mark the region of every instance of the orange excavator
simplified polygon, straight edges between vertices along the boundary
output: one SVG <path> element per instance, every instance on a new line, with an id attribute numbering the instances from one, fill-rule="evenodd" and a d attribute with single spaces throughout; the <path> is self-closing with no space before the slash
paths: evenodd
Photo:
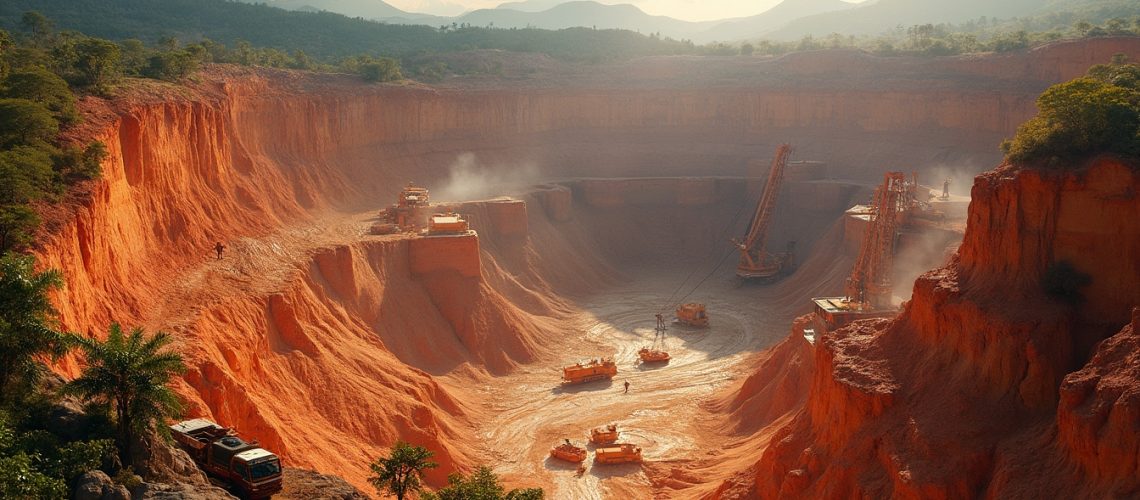
<path id="1" fill-rule="evenodd" d="M 763 192 L 751 221 L 748 232 L 743 240 L 731 240 L 740 252 L 740 259 L 736 273 L 739 278 L 749 280 L 771 281 L 790 271 L 794 265 L 794 242 L 790 242 L 783 253 L 770 253 L 767 248 L 767 232 L 776 207 L 783 180 L 784 172 L 792 150 L 790 144 L 781 144 L 777 150 Z"/>
<path id="2" fill-rule="evenodd" d="M 815 316 L 826 325 L 826 330 L 830 331 L 860 319 L 894 316 L 898 312 L 891 302 L 892 290 L 891 277 L 894 255 L 894 248 L 899 227 L 911 206 L 913 187 L 902 172 L 890 172 L 885 175 L 883 184 L 876 189 L 871 207 L 870 222 L 861 245 L 859 254 L 850 276 L 846 281 L 844 297 L 822 297 L 812 298 Z"/>

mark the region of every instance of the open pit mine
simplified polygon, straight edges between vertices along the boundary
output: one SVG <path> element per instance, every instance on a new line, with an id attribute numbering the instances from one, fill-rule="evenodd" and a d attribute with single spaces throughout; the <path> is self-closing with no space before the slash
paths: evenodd
<path id="1" fill-rule="evenodd" d="M 57 295 L 63 325 L 96 336 L 112 321 L 173 333 L 190 369 L 175 387 L 188 404 L 188 415 L 228 427 L 279 457 L 283 465 L 337 476 L 370 493 L 368 464 L 401 440 L 429 448 L 441 467 L 427 471 L 428 485 L 443 486 L 449 473 L 488 464 L 511 487 L 543 487 L 549 498 L 817 498 L 1114 497 L 1140 493 L 1136 333 L 1140 327 L 1140 172 L 1106 157 L 1059 173 L 1001 164 L 998 144 L 1033 114 L 1040 92 L 1120 53 L 1140 58 L 1137 38 L 1095 38 L 1002 55 L 931 58 L 881 58 L 854 51 L 817 51 L 772 58 L 667 57 L 573 69 L 553 62 L 517 78 L 452 79 L 440 84 L 367 85 L 350 76 L 214 66 L 183 89 L 144 84 L 113 100 L 85 97 L 80 135 L 108 145 L 103 178 L 54 218 L 35 252 L 39 266 L 62 270 L 68 286 Z M 1057 307 L 1039 292 L 1040 277 L 1060 258 L 1091 276 L 1084 303 L 1072 309 Z M 73 358 L 58 367 L 67 376 L 79 372 Z"/>

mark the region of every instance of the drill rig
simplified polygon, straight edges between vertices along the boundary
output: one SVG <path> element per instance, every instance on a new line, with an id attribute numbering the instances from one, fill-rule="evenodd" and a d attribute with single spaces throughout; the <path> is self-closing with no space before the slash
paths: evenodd
<path id="1" fill-rule="evenodd" d="M 732 239 L 732 243 L 740 250 L 740 260 L 735 273 L 740 279 L 772 280 L 789 271 L 794 264 L 794 242 L 789 243 L 787 250 L 783 253 L 775 254 L 768 252 L 766 246 L 767 231 L 776 208 L 778 196 L 782 185 L 784 173 L 792 148 L 787 144 L 781 144 L 776 152 L 763 193 L 758 203 L 747 234 L 743 240 Z"/>
<path id="2" fill-rule="evenodd" d="M 816 318 L 824 323 L 828 332 L 860 319 L 894 316 L 897 310 L 891 303 L 892 289 L 891 278 L 896 237 L 901 223 L 912 203 L 914 187 L 902 172 L 890 172 L 885 175 L 883 184 L 876 189 L 872 204 L 869 223 L 861 245 L 859 254 L 851 274 L 845 283 L 845 297 L 821 297 L 812 299 Z"/>

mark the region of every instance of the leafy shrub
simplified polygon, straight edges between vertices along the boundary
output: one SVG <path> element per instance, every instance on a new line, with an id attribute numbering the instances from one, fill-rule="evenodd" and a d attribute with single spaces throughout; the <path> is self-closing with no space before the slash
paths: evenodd
<path id="1" fill-rule="evenodd" d="M 387 82 L 400 80 L 404 78 L 401 72 L 399 62 L 394 59 L 385 57 L 380 57 L 362 62 L 359 67 L 359 73 L 367 82 Z"/>

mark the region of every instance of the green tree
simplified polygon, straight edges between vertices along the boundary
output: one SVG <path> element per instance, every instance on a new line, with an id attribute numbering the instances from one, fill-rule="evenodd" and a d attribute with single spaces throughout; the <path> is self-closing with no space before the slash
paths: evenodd
<path id="1" fill-rule="evenodd" d="M 166 332 L 158 332 L 148 338 L 141 328 L 134 328 L 126 335 L 118 323 L 110 325 L 106 341 L 90 338 L 79 338 L 77 342 L 84 356 L 87 366 L 79 377 L 65 385 L 64 393 L 110 404 L 113 410 L 117 434 L 116 441 L 122 463 L 128 466 L 131 462 L 131 446 L 139 432 L 147 430 L 155 424 L 180 413 L 182 404 L 168 385 L 173 377 L 186 371 L 180 354 L 165 349 L 173 340 Z"/>
<path id="2" fill-rule="evenodd" d="M 188 50 L 174 50 L 153 55 L 149 58 L 147 67 L 143 71 L 144 76 L 170 81 L 175 81 L 185 77 L 197 69 L 198 61 Z"/>
<path id="3" fill-rule="evenodd" d="M 508 492 L 503 487 L 497 475 L 488 466 L 480 466 L 471 475 L 466 477 L 457 473 L 449 474 L 447 486 L 433 493 L 423 495 L 424 500 L 540 500 L 545 497 L 543 490 L 538 488 L 514 489 Z"/>
<path id="4" fill-rule="evenodd" d="M 392 58 L 382 57 L 374 59 L 370 59 L 360 64 L 359 69 L 360 74 L 367 82 L 387 82 L 400 80 L 404 78 L 400 69 L 399 62 Z"/>
<path id="5" fill-rule="evenodd" d="M 0 153 L 0 178 L 5 179 L 5 183 L 0 183 L 0 204 L 23 204 L 40 199 L 49 191 L 53 189 L 54 179 L 51 156 L 44 149 L 27 146 L 18 146 Z"/>
<path id="6" fill-rule="evenodd" d="M 393 448 L 389 457 L 380 457 L 370 465 L 373 474 L 369 479 L 370 483 L 382 494 L 386 492 L 395 495 L 398 500 L 403 500 L 407 494 L 422 491 L 421 479 L 425 469 L 438 467 L 438 464 L 429 460 L 434 453 L 420 446 L 414 446 L 402 441 L 398 441 Z"/>
<path id="7" fill-rule="evenodd" d="M 9 73 L 10 68 L 9 57 L 11 51 L 14 46 L 14 43 L 10 35 L 7 31 L 0 29 L 0 80 L 6 78 Z"/>
<path id="8" fill-rule="evenodd" d="M 94 141 L 83 149 L 73 146 L 66 147 L 62 152 L 55 157 L 55 168 L 58 175 L 64 182 L 69 184 L 74 182 L 99 178 L 101 174 L 101 164 L 108 154 L 105 144 L 99 141 Z"/>
<path id="9" fill-rule="evenodd" d="M 0 402 L 10 403 L 26 394 L 40 374 L 40 359 L 63 355 L 68 345 L 68 336 L 54 329 L 55 310 L 48 293 L 62 286 L 62 279 L 57 270 L 35 272 L 33 257 L 6 253 L 0 259 Z"/>
<path id="10" fill-rule="evenodd" d="M 40 104 L 26 99 L 7 99 L 0 99 L 0 148 L 9 148 L 20 145 L 30 145 L 41 146 L 49 144 L 55 139 L 59 129 L 59 123 L 47 108 Z"/>
<path id="11" fill-rule="evenodd" d="M 140 76 L 148 64 L 149 56 L 149 52 L 145 45 L 141 40 L 135 39 L 129 39 L 121 41 L 121 64 L 123 69 L 126 74 Z"/>
<path id="12" fill-rule="evenodd" d="M 92 38 L 87 38 L 77 43 L 75 48 L 76 54 L 75 68 L 80 73 L 83 85 L 91 87 L 100 91 L 105 91 L 111 83 L 117 80 L 122 73 L 120 66 L 121 51 L 118 45 L 107 40 Z"/>
<path id="13" fill-rule="evenodd" d="M 31 34 L 33 40 L 40 44 L 45 43 L 50 37 L 53 31 L 53 23 L 45 16 L 37 11 L 26 11 L 21 18 L 21 25 L 24 30 Z"/>
<path id="14" fill-rule="evenodd" d="M 4 83 L 2 97 L 25 99 L 41 104 L 51 111 L 57 120 L 65 124 L 74 123 L 79 119 L 76 110 L 76 99 L 67 82 L 54 73 L 42 67 L 30 67 L 10 74 Z"/>
<path id="15" fill-rule="evenodd" d="M 39 224 L 40 220 L 34 211 L 26 205 L 12 204 L 8 205 L 0 205 L 0 253 L 26 245 L 31 242 L 32 234 Z"/>
<path id="16" fill-rule="evenodd" d="M 752 44 L 748 43 L 743 43 L 740 48 L 740 55 L 745 56 L 752 56 L 755 50 L 755 48 Z"/>
<path id="17" fill-rule="evenodd" d="M 1140 89 L 1136 86 L 1140 71 L 1135 65 L 1125 65 L 1117 68 L 1098 66 L 1090 70 L 1090 75 L 1050 87 L 1037 100 L 1039 114 L 1022 125 L 1013 139 L 1003 144 L 1008 160 L 1018 162 L 1031 162 L 1045 160 L 1052 162 L 1102 152 L 1128 156 L 1140 156 Z"/>

